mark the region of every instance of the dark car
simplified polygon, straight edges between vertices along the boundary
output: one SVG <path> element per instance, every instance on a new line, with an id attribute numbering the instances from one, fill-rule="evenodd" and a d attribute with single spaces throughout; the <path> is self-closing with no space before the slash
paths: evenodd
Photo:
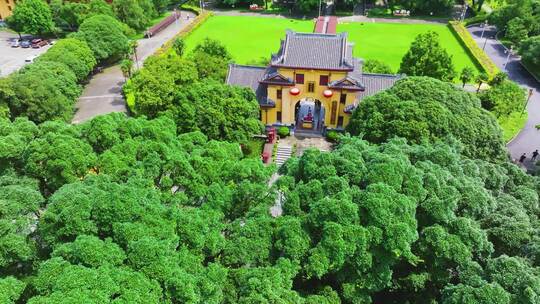
<path id="1" fill-rule="evenodd" d="M 30 48 L 31 46 L 31 42 L 27 40 L 24 40 L 20 42 L 20 47 L 25 48 Z"/>

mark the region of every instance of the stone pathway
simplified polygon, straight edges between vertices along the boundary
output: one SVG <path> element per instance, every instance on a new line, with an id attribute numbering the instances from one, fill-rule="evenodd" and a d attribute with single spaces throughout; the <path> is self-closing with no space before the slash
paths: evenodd
<path id="1" fill-rule="evenodd" d="M 282 144 L 284 143 L 279 142 L 277 147 L 276 158 L 276 162 L 275 162 L 278 167 L 282 166 L 292 155 L 292 151 L 293 147 L 287 144 Z"/>
<path id="2" fill-rule="evenodd" d="M 75 106 L 76 112 L 72 120 L 74 124 L 81 123 L 99 115 L 103 115 L 113 112 L 127 112 L 127 107 L 122 94 L 122 89 L 125 79 L 120 69 L 119 64 L 105 69 L 100 73 L 92 77 L 89 83 L 85 87 L 81 96 Z M 147 38 L 138 40 L 137 55 L 138 62 L 136 62 L 134 68 L 141 67 L 145 59 L 151 55 L 165 43 L 171 39 L 187 25 L 192 22 L 195 16 L 192 12 L 181 11 L 181 17 L 177 22 L 173 23 L 163 30 L 151 38 Z"/>

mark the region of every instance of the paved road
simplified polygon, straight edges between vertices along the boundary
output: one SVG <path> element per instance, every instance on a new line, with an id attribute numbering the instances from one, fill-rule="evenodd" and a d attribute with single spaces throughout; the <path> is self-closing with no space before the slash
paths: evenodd
<path id="1" fill-rule="evenodd" d="M 527 107 L 528 113 L 528 120 L 525 126 L 522 130 L 507 146 L 513 159 L 517 159 L 525 152 L 529 158 L 533 151 L 540 148 L 540 131 L 536 130 L 535 125 L 540 124 L 540 85 L 522 66 L 517 55 L 511 56 L 506 71 L 504 66 L 508 55 L 505 48 L 500 42 L 493 38 L 496 33 L 495 27 L 491 26 L 487 28 L 484 34 L 484 38 L 480 39 L 483 29 L 479 26 L 473 26 L 468 28 L 469 31 L 478 43 L 481 48 L 486 41 L 485 37 L 488 37 L 487 42 L 485 47 L 485 51 L 500 69 L 507 72 L 510 79 L 514 81 L 528 90 L 533 89 L 533 95 L 529 102 Z"/>
<path id="2" fill-rule="evenodd" d="M 50 45 L 48 45 L 38 49 L 28 48 L 11 48 L 11 39 L 15 39 L 19 37 L 18 34 L 0 30 L 0 77 L 6 76 L 13 72 L 18 70 L 28 63 L 25 59 L 33 55 L 38 56 L 42 54 L 49 49 Z"/>
<path id="3" fill-rule="evenodd" d="M 94 76 L 84 90 L 76 105 L 77 111 L 71 123 L 80 123 L 90 119 L 96 116 L 114 112 L 127 112 L 127 108 L 121 92 L 125 80 L 120 69 L 119 65 L 115 65 Z M 145 59 L 153 53 L 166 42 L 172 38 L 188 24 L 192 22 L 195 16 L 192 12 L 181 11 L 181 20 L 172 24 L 152 38 L 139 40 L 137 50 L 138 65 L 141 66 Z"/>

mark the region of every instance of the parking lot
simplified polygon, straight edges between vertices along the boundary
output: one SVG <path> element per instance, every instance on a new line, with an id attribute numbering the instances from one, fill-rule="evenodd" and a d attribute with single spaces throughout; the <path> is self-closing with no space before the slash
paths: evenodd
<path id="1" fill-rule="evenodd" d="M 51 45 L 48 45 L 38 49 L 30 48 L 11 48 L 11 39 L 18 38 L 18 35 L 16 33 L 12 33 L 5 31 L 0 31 L 0 76 L 5 76 L 21 68 L 21 67 L 29 63 L 24 60 L 34 55 L 38 56 L 45 52 Z"/>

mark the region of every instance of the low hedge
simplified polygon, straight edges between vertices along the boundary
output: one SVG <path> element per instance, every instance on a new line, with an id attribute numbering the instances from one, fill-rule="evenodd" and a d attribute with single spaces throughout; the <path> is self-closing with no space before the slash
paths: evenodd
<path id="1" fill-rule="evenodd" d="M 498 67 L 495 64 L 489 57 L 478 45 L 466 28 L 463 23 L 455 21 L 450 21 L 449 25 L 452 31 L 458 38 L 460 42 L 474 59 L 479 66 L 487 73 L 490 79 L 494 77 L 499 71 Z"/>
<path id="2" fill-rule="evenodd" d="M 488 19 L 489 15 L 485 14 L 481 14 L 470 18 L 468 18 L 464 20 L 465 26 L 470 26 L 468 25 L 483 23 Z"/>
<path id="3" fill-rule="evenodd" d="M 198 9 L 193 7 L 189 6 L 185 9 L 193 12 L 197 15 L 194 20 L 167 42 L 159 49 L 154 53 L 157 55 L 163 54 L 169 50 L 172 46 L 174 41 L 178 38 L 183 38 L 187 37 L 190 33 L 196 29 L 213 15 L 210 11 L 206 11 L 199 13 Z"/>

